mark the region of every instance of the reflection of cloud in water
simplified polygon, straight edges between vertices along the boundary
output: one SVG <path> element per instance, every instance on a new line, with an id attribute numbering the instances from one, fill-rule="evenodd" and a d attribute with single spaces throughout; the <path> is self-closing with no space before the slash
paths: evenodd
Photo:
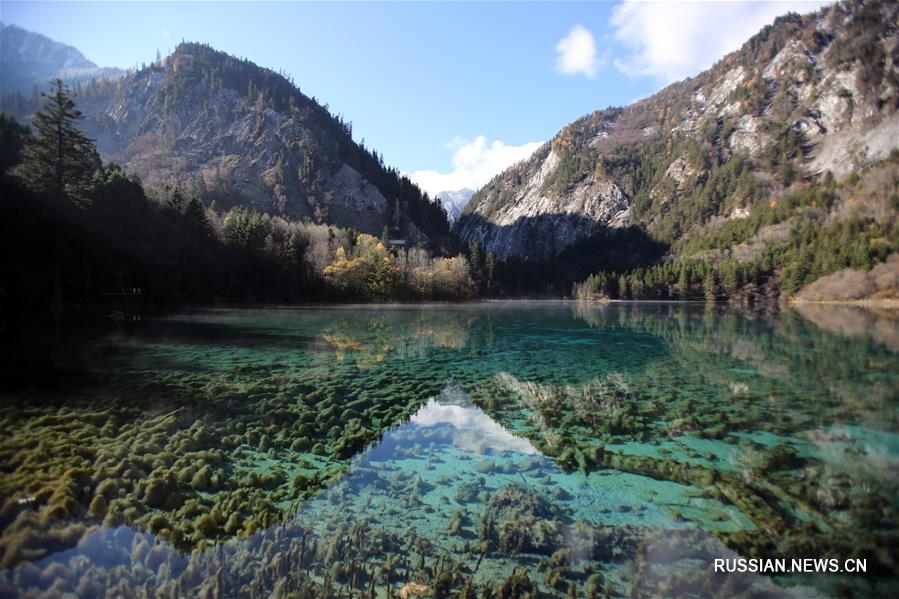
<path id="1" fill-rule="evenodd" d="M 445 424 L 451 425 L 455 430 L 452 438 L 454 446 L 467 451 L 482 454 L 494 452 L 515 451 L 531 455 L 537 454 L 538 450 L 527 440 L 513 435 L 478 408 L 443 404 L 432 398 L 421 410 L 410 419 L 413 424 L 424 427 L 429 427 Z"/>

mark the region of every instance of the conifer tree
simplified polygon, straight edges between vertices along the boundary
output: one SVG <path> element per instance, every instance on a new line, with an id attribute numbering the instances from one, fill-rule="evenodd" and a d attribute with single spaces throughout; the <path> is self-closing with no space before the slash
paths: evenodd
<path id="1" fill-rule="evenodd" d="M 492 289 L 494 278 L 496 263 L 496 258 L 493 252 L 488 250 L 485 260 L 486 282 L 487 288 L 488 290 Z"/>
<path id="2" fill-rule="evenodd" d="M 35 133 L 33 140 L 26 148 L 24 161 L 18 172 L 29 186 L 37 190 L 50 193 L 60 197 L 69 194 L 81 200 L 93 175 L 100 166 L 100 159 L 93 141 L 75 126 L 83 118 L 69 92 L 63 85 L 61 80 L 57 79 L 54 94 L 42 94 L 46 99 L 43 109 L 35 114 L 33 122 Z"/>
<path id="3" fill-rule="evenodd" d="M 202 202 L 198 197 L 193 195 L 186 205 L 184 211 L 185 216 L 190 223 L 194 225 L 205 235 L 210 233 L 210 227 L 205 208 Z"/>
<path id="4" fill-rule="evenodd" d="M 395 200 L 394 215 L 394 228 L 397 235 L 400 236 L 401 234 L 401 208 L 400 199 L 398 196 Z"/>
<path id="5" fill-rule="evenodd" d="M 716 283 L 716 273 L 712 267 L 709 267 L 705 274 L 704 285 L 704 293 L 706 302 L 715 302 L 717 298 Z"/>
<path id="6" fill-rule="evenodd" d="M 474 238 L 469 245 L 469 259 L 472 270 L 476 273 L 480 271 L 480 252 L 481 244 L 479 238 Z"/>
<path id="7" fill-rule="evenodd" d="M 24 148 L 30 139 L 31 135 L 28 127 L 20 124 L 13 118 L 4 113 L 0 115 L 0 177 L 21 161 Z"/>

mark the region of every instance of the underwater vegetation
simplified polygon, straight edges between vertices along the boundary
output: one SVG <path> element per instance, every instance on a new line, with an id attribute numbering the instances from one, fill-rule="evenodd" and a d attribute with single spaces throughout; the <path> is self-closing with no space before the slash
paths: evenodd
<path id="1" fill-rule="evenodd" d="M 37 379 L 0 388 L 0 594 L 102 595 L 111 588 L 124 595 L 421 597 L 628 596 L 778 593 L 810 586 L 828 596 L 869 596 L 899 589 L 899 420 L 897 416 L 899 358 L 879 336 L 831 334 L 794 314 L 759 316 L 668 306 L 607 306 L 594 309 L 564 304 L 460 306 L 195 312 L 119 326 L 91 341 L 80 362 L 60 355 L 44 367 L 52 386 Z M 867 558 L 866 576 L 740 576 L 709 571 L 712 558 L 731 556 Z"/>
<path id="2" fill-rule="evenodd" d="M 899 576 L 899 480 L 896 475 L 899 464 L 895 433 L 881 434 L 878 448 L 871 442 L 878 434 L 852 427 L 821 427 L 822 410 L 831 409 L 830 422 L 861 422 L 871 417 L 870 407 L 859 401 L 846 405 L 839 396 L 830 407 L 821 396 L 791 404 L 785 418 L 776 414 L 785 407 L 783 398 L 775 406 L 773 391 L 743 383 L 732 386 L 729 396 L 706 402 L 702 393 L 692 390 L 688 378 L 667 389 L 661 380 L 648 385 L 644 375 L 636 385 L 616 373 L 583 386 L 552 386 L 523 382 L 504 372 L 472 388 L 472 399 L 495 419 L 529 439 L 542 453 L 554 457 L 561 468 L 571 471 L 609 471 L 624 472 L 691 487 L 696 496 L 733 505 L 752 525 L 735 531 L 707 526 L 707 515 L 679 509 L 672 512 L 676 517 L 699 523 L 743 556 L 759 557 L 806 555 L 867 559 L 869 571 L 885 577 Z M 871 387 L 890 400 L 884 413 L 895 424 L 895 387 L 889 388 Z M 696 364 L 673 364 L 677 372 L 702 372 Z M 690 353 L 672 352 L 676 358 Z"/>
<path id="3" fill-rule="evenodd" d="M 526 450 L 510 435 L 502 438 L 458 389 L 449 387 L 405 424 L 387 433 L 378 444 L 358 455 L 343 478 L 316 494 L 283 521 L 245 536 L 183 553 L 162 537 L 127 526 L 101 527 L 84 535 L 76 547 L 47 559 L 19 564 L 0 576 L 0 590 L 60 594 L 73 592 L 83 597 L 102 596 L 109 589 L 126 596 L 422 597 L 635 596 L 679 594 L 698 596 L 744 592 L 777 594 L 779 588 L 762 576 L 715 574 L 694 564 L 732 553 L 710 534 L 670 518 L 655 507 L 561 469 L 550 459 Z M 503 464 L 481 473 L 472 463 Z M 474 499 L 460 490 L 478 488 Z M 472 437 L 485 442 L 471 445 Z"/>

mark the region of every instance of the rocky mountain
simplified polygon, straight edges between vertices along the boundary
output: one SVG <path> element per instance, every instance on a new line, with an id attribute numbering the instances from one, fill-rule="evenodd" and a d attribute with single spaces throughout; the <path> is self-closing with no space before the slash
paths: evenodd
<path id="1" fill-rule="evenodd" d="M 222 209 L 243 205 L 261 212 L 341 226 L 379 235 L 387 225 L 393 234 L 418 242 L 444 239 L 450 230 L 439 202 L 428 200 L 409 179 L 383 164 L 383 157 L 353 141 L 351 125 L 331 115 L 327 108 L 304 94 L 284 76 L 200 44 L 182 42 L 172 55 L 115 82 L 85 86 L 77 101 L 87 118 L 83 127 L 96 142 L 104 161 L 115 161 L 139 175 L 151 187 L 180 187 L 185 193 L 198 195 L 207 205 L 213 201 Z"/>
<path id="2" fill-rule="evenodd" d="M 0 23 L 0 94 L 12 94 L 17 92 L 30 95 L 36 86 L 41 90 L 53 79 L 60 78 L 70 84 L 83 83 L 100 77 L 113 78 L 121 77 L 125 73 L 121 69 L 110 67 L 99 67 L 88 59 L 77 49 L 17 26 Z"/>
<path id="3" fill-rule="evenodd" d="M 76 103 L 86 117 L 81 126 L 95 141 L 104 162 L 114 161 L 140 176 L 151 189 L 178 188 L 222 209 L 242 206 L 269 214 L 341 226 L 380 236 L 386 226 L 392 235 L 417 243 L 433 242 L 445 247 L 450 229 L 441 203 L 429 200 L 408 178 L 384 164 L 382 156 L 352 140 L 352 125 L 331 114 L 326 106 L 309 97 L 283 75 L 200 44 L 182 43 L 167 57 L 117 79 L 93 78 L 76 88 Z M 37 65 L 39 56 L 59 54 L 58 63 L 68 65 L 69 71 L 87 72 L 91 64 L 76 50 L 12 26 L 4 28 L 13 34 L 3 38 L 11 44 L 23 34 L 32 42 L 16 44 L 20 55 Z M 25 121 L 41 106 L 40 97 L 3 95 L 2 109 Z"/>
<path id="4" fill-rule="evenodd" d="M 464 242 L 478 238 L 500 258 L 538 262 L 551 260 L 567 249 L 613 230 L 635 230 L 666 246 L 706 231 L 730 219 L 746 218 L 754 204 L 771 202 L 829 171 L 837 178 L 886 157 L 899 143 L 899 29 L 896 25 L 899 7 L 895 2 L 849 0 L 803 16 L 792 14 L 781 17 L 709 70 L 626 107 L 601 110 L 574 121 L 530 157 L 501 173 L 474 195 L 454 228 Z"/>
<path id="5" fill-rule="evenodd" d="M 438 193 L 435 197 L 440 201 L 447 213 L 448 220 L 452 223 L 458 219 L 466 205 L 475 192 L 474 190 L 467 188 L 454 191 L 443 191 Z"/>

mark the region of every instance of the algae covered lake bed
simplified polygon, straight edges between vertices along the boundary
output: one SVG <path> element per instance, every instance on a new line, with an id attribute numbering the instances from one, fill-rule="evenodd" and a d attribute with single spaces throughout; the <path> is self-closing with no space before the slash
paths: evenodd
<path id="1" fill-rule="evenodd" d="M 563 302 L 496 302 L 476 304 L 194 310 L 162 315 L 131 315 L 72 327 L 64 322 L 7 335 L 0 398 L 0 595 L 8 596 L 313 597 L 897 596 L 899 584 L 899 323 L 895 315 L 831 306 L 763 315 L 695 305 L 591 305 Z M 715 573 L 715 558 L 864 559 L 866 573 Z"/>

